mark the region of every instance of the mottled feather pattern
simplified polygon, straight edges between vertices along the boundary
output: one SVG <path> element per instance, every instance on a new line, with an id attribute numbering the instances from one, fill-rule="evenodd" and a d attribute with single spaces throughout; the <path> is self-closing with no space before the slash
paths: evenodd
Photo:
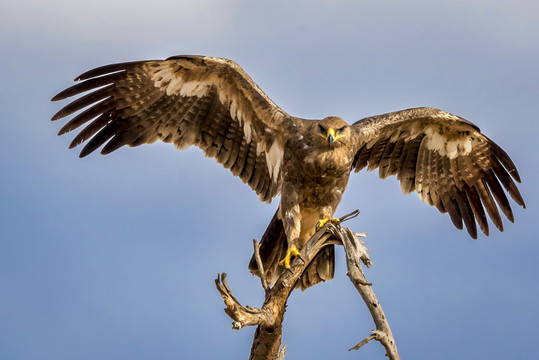
<path id="1" fill-rule="evenodd" d="M 478 127 L 466 120 L 440 110 L 429 108 L 416 108 L 368 118 L 358 121 L 353 125 L 360 140 L 360 144 L 354 166 L 356 172 L 365 167 L 370 171 L 379 168 L 379 177 L 384 178 L 390 175 L 397 175 L 404 193 L 416 191 L 422 200 L 438 209 L 442 213 L 449 212 L 452 221 L 457 228 L 462 228 L 463 221 L 472 237 L 477 238 L 476 222 L 485 234 L 490 234 L 486 213 L 498 229 L 503 231 L 503 225 L 498 206 L 511 222 L 514 220 L 510 205 L 500 183 L 518 205 L 526 206 L 513 180 L 520 182 L 520 178 L 514 164 L 503 150 L 480 132 Z"/>
<path id="2" fill-rule="evenodd" d="M 275 142 L 282 148 L 282 123 L 288 116 L 267 97 L 239 66 L 230 60 L 192 56 L 184 56 L 163 60 L 155 60 L 108 65 L 88 71 L 77 78 L 81 82 L 59 93 L 53 100 L 59 100 L 83 94 L 53 115 L 53 121 L 83 110 L 71 119 L 59 132 L 63 134 L 89 123 L 73 140 L 71 147 L 89 141 L 80 153 L 83 158 L 103 145 L 102 154 L 108 154 L 125 145 L 135 146 L 160 140 L 173 143 L 180 149 L 195 145 L 201 148 L 206 156 L 213 157 L 254 189 L 265 202 L 279 194 L 280 175 L 273 173 L 276 165 L 267 163 L 266 153 Z M 278 156 L 282 156 L 281 149 Z"/>

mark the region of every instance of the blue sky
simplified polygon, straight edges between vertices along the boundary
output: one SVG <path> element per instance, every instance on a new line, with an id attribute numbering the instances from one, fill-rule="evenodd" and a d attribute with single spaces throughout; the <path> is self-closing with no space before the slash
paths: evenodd
<path id="1" fill-rule="evenodd" d="M 73 135 L 55 136 L 63 123 L 48 121 L 62 104 L 48 102 L 54 94 L 72 84 L 73 77 L 91 68 L 114 62 L 167 57 L 178 54 L 199 54 L 226 57 L 237 61 L 275 102 L 292 115 L 309 118 L 337 115 L 351 123 L 363 117 L 418 106 L 434 106 L 471 120 L 510 154 L 524 180 L 520 187 L 528 209 L 514 207 L 515 225 L 505 221 L 505 231 L 473 241 L 465 232 L 454 229 L 449 218 L 421 202 L 416 195 L 403 196 L 396 179 L 379 180 L 376 172 L 353 175 L 337 215 L 360 209 L 361 215 L 346 225 L 359 232 L 370 232 L 366 242 L 375 266 L 366 272 L 386 313 L 403 359 L 498 359 L 539 358 L 539 351 L 535 345 L 539 318 L 537 207 L 539 178 L 537 156 L 539 80 L 539 6 L 537 1 L 218 1 L 214 0 L 133 2 L 129 1 L 0 1 L 0 33 L 2 81 L 0 119 L 0 359 L 185 359 L 246 358 L 255 328 L 233 331 L 213 282 L 217 272 L 227 272 L 232 289 L 243 304 L 260 307 L 264 296 L 258 280 L 246 270 L 252 251 L 251 238 L 260 238 L 278 203 L 262 204 L 249 188 L 195 148 L 180 152 L 165 144 L 122 149 L 108 156 L 93 155 L 79 160 L 77 151 L 66 149 Z M 336 278 L 305 292 L 293 292 L 285 315 L 284 340 L 288 345 L 287 359 L 336 359 L 385 358 L 382 346 L 373 342 L 357 352 L 345 351 L 367 335 L 374 326 L 366 308 L 346 276 L 343 250 L 337 250 Z"/>

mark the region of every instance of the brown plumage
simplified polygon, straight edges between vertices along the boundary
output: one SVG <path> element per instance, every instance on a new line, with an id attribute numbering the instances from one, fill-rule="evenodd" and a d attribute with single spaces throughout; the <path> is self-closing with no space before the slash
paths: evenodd
<path id="1" fill-rule="evenodd" d="M 266 202 L 281 194 L 279 208 L 262 239 L 261 252 L 265 270 L 270 280 L 275 281 L 283 269 L 279 261 L 294 255 L 293 249 L 300 249 L 314 232 L 318 220 L 332 217 L 342 197 L 351 171 L 379 169 L 381 179 L 396 174 L 404 193 L 416 191 L 422 200 L 444 213 L 448 213 L 455 226 L 462 230 L 464 225 L 472 237 L 477 238 L 476 224 L 488 235 L 487 213 L 498 230 L 504 230 L 499 210 L 513 223 L 513 214 L 505 192 L 519 205 L 526 206 L 513 180 L 521 181 L 515 166 L 504 151 L 480 132 L 479 128 L 467 120 L 434 108 L 415 108 L 367 118 L 350 125 L 338 117 L 328 117 L 322 120 L 307 120 L 290 116 L 271 101 L 236 63 L 227 59 L 198 56 L 178 56 L 163 60 L 142 61 L 109 65 L 91 70 L 74 79 L 80 82 L 54 96 L 54 101 L 80 95 L 51 118 L 56 120 L 78 112 L 58 133 L 63 134 L 85 125 L 71 143 L 70 148 L 87 141 L 79 156 L 84 157 L 102 146 L 101 153 L 107 154 L 125 145 L 136 146 L 157 141 L 171 142 L 181 150 L 194 144 L 246 183 Z M 298 285 L 303 289 L 334 276 L 334 247 L 329 245 L 307 268 Z M 253 259 L 248 267 L 254 274 L 259 272 Z"/>

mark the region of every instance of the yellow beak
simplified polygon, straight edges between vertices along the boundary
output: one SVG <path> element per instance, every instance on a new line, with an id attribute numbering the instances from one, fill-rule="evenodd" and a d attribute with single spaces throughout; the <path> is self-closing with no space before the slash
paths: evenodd
<path id="1" fill-rule="evenodd" d="M 334 141 L 336 140 L 335 133 L 334 129 L 333 128 L 329 128 L 327 132 L 326 139 L 328 142 L 330 146 L 331 146 Z"/>
<path id="2" fill-rule="evenodd" d="M 323 138 L 327 140 L 328 144 L 331 146 L 333 143 L 334 142 L 340 138 L 344 136 L 342 135 L 335 136 L 335 131 L 333 128 L 329 128 L 327 132 L 326 136 L 325 136 L 321 134 L 319 135 L 323 137 Z"/>

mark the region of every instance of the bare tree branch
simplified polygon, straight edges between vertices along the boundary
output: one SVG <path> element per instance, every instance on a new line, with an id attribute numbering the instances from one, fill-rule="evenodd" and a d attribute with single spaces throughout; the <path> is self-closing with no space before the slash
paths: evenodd
<path id="1" fill-rule="evenodd" d="M 347 261 L 348 275 L 368 307 L 376 326 L 371 335 L 363 340 L 350 350 L 357 349 L 374 339 L 378 341 L 385 347 L 387 356 L 392 360 L 400 359 L 392 334 L 384 314 L 370 284 L 366 279 L 360 267 L 361 261 L 369 268 L 371 262 L 364 244 L 359 238 L 362 234 L 356 234 L 350 230 L 329 222 L 316 232 L 301 250 L 301 259 L 297 258 L 292 262 L 289 271 L 283 271 L 273 287 L 269 289 L 266 278 L 261 279 L 266 295 L 264 304 L 260 309 L 241 305 L 230 289 L 226 280 L 226 274 L 219 274 L 215 281 L 216 286 L 224 300 L 226 306 L 225 311 L 233 320 L 233 329 L 239 329 L 243 327 L 257 325 L 250 356 L 251 360 L 266 360 L 283 359 L 286 351 L 286 344 L 280 349 L 282 334 L 282 324 L 287 300 L 305 269 L 324 246 L 331 244 L 344 245 Z M 258 243 L 254 240 L 255 257 L 260 270 L 262 266 L 259 254 Z M 341 218 L 342 222 L 358 215 L 358 210 Z"/>
<path id="2" fill-rule="evenodd" d="M 269 292 L 269 286 L 267 281 L 265 272 L 261 258 L 260 253 L 260 246 L 256 239 L 253 239 L 254 251 L 254 253 L 257 265 L 257 268 L 260 274 L 261 282 L 266 294 Z"/>
<path id="3" fill-rule="evenodd" d="M 359 238 L 358 234 L 353 233 L 349 228 L 334 228 L 329 229 L 335 236 L 340 238 L 344 246 L 348 270 L 347 274 L 354 285 L 360 294 L 369 310 L 376 326 L 376 330 L 373 330 L 371 335 L 360 342 L 349 350 L 357 350 L 371 340 L 374 339 L 380 342 L 386 350 L 386 355 L 391 360 L 401 360 L 389 325 L 387 319 L 377 298 L 372 289 L 372 284 L 368 282 L 361 268 L 361 261 L 368 267 L 372 265 L 363 242 Z"/>

